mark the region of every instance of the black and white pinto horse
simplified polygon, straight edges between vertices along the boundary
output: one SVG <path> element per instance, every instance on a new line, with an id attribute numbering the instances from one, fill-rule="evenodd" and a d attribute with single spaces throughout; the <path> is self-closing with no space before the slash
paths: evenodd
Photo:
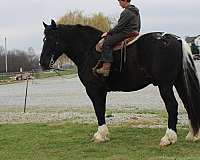
<path id="1" fill-rule="evenodd" d="M 82 83 L 85 87 L 87 93 L 93 104 L 99 127 L 93 138 L 97 142 L 101 142 L 109 140 L 109 132 L 105 122 L 106 98 L 107 92 L 114 91 L 123 91 L 127 92 L 139 90 L 150 84 L 158 86 L 160 94 L 165 104 L 168 115 L 168 127 L 164 136 L 161 140 L 160 145 L 164 146 L 175 143 L 177 140 L 177 131 L 176 127 L 177 123 L 178 108 L 178 104 L 174 94 L 173 87 L 175 87 L 179 96 L 183 103 L 188 115 L 189 123 L 189 132 L 185 139 L 191 141 L 196 141 L 200 139 L 200 87 L 196 69 L 193 61 L 191 57 L 191 52 L 189 47 L 185 41 L 172 34 L 165 34 L 161 32 L 156 32 L 144 34 L 133 44 L 127 47 L 126 62 L 120 64 L 121 58 L 120 51 L 115 51 L 114 56 L 114 61 L 112 65 L 112 69 L 109 77 L 105 78 L 94 75 L 92 69 L 97 63 L 101 55 L 95 50 L 95 46 L 101 38 L 102 31 L 89 26 L 78 25 L 57 25 L 53 19 L 50 25 L 43 23 L 45 28 L 44 33 L 45 34 L 43 48 L 40 59 L 41 66 L 44 70 L 52 68 L 52 64 L 64 53 L 78 66 L 78 75 Z M 119 68 L 123 65 L 122 69 Z"/>

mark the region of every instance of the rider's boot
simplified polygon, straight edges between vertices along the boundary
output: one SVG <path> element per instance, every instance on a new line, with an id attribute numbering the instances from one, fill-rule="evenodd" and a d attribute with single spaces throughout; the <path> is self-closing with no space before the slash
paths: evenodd
<path id="1" fill-rule="evenodd" d="M 102 75 L 104 77 L 108 77 L 110 72 L 111 65 L 112 64 L 108 62 L 104 62 L 101 68 L 97 69 L 96 68 L 96 73 Z"/>

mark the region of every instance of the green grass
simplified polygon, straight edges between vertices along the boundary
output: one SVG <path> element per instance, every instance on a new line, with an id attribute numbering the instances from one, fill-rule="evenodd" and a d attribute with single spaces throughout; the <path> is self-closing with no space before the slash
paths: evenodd
<path id="1" fill-rule="evenodd" d="M 184 140 L 187 131 L 183 129 L 179 129 L 178 142 L 170 147 L 160 148 L 159 145 L 160 138 L 164 135 L 166 129 L 155 129 L 143 128 L 145 129 L 132 128 L 128 126 L 109 126 L 111 134 L 111 141 L 105 143 L 97 144 L 90 141 L 93 134 L 97 129 L 95 125 L 72 123 L 66 122 L 68 123 L 35 124 L 6 124 L 0 125 L 0 159 L 3 160 L 200 160 L 200 143 L 189 143 Z"/>
<path id="2" fill-rule="evenodd" d="M 9 79 L 9 75 L 5 75 L 1 73 L 0 76 L 0 81 L 7 80 Z"/>
<path id="3" fill-rule="evenodd" d="M 57 72 L 53 71 L 37 72 L 33 72 L 32 75 L 34 78 L 38 79 L 51 77 L 60 76 L 68 75 L 72 74 L 76 74 L 77 73 L 77 69 L 75 66 L 74 68 L 63 70 L 65 71 L 55 71 Z M 12 80 L 9 78 L 11 75 L 0 74 L 0 85 L 8 84 L 12 83 L 21 82 L 19 81 Z"/>
<path id="4" fill-rule="evenodd" d="M 68 75 L 77 73 L 77 68 L 73 67 L 75 68 L 69 69 L 67 69 L 63 71 L 55 71 L 57 72 L 53 71 L 49 71 L 41 72 L 36 72 L 32 74 L 33 77 L 38 78 L 46 78 L 50 77 L 59 76 Z"/>

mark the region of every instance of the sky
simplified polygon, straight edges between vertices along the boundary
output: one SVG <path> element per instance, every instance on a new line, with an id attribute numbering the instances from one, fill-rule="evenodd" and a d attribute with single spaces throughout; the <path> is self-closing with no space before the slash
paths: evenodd
<path id="1" fill-rule="evenodd" d="M 119 5 L 117 0 L 0 0 L 0 46 L 4 46 L 4 40 L 6 36 L 7 42 L 7 49 L 10 50 L 15 49 L 26 50 L 30 47 L 33 47 L 36 52 L 40 54 L 42 48 L 43 42 L 42 43 L 44 29 L 42 23 L 43 21 L 49 24 L 52 19 L 57 20 L 68 12 L 78 10 L 82 11 L 86 15 L 90 15 L 95 13 L 102 12 L 106 16 L 114 17 L 118 18 L 122 10 Z M 132 0 L 132 4 L 136 5 L 140 10 L 142 25 L 141 32 L 144 33 L 155 31 L 162 31 L 175 34 L 184 38 L 186 36 L 195 36 L 200 34 L 200 0 Z"/>

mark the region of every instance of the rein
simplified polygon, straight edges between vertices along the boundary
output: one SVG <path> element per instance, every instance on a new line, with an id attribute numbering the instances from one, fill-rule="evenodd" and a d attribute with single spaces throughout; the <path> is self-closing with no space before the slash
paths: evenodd
<path id="1" fill-rule="evenodd" d="M 61 71 L 67 71 L 64 69 L 56 68 L 53 66 L 55 62 L 54 59 L 54 54 L 52 54 L 49 64 L 49 70 L 50 70 L 54 71 L 57 75 L 63 79 L 71 79 L 77 76 L 77 75 L 69 78 L 65 78 L 58 72 Z"/>
<path id="2" fill-rule="evenodd" d="M 50 70 L 54 71 L 60 78 L 65 79 L 71 79 L 77 77 L 77 73 L 75 76 L 69 77 L 65 78 L 67 77 L 62 77 L 64 76 L 60 74 L 59 71 L 65 71 L 67 70 L 63 69 L 53 67 L 48 70 Z"/>
<path id="3" fill-rule="evenodd" d="M 71 79 L 77 77 L 77 75 L 69 78 L 65 78 L 58 72 L 61 71 L 65 71 L 67 70 L 53 67 L 54 63 L 55 63 L 53 57 L 54 59 L 54 55 L 52 55 L 49 65 L 49 70 L 51 70 L 55 72 L 58 76 L 64 79 Z"/>

